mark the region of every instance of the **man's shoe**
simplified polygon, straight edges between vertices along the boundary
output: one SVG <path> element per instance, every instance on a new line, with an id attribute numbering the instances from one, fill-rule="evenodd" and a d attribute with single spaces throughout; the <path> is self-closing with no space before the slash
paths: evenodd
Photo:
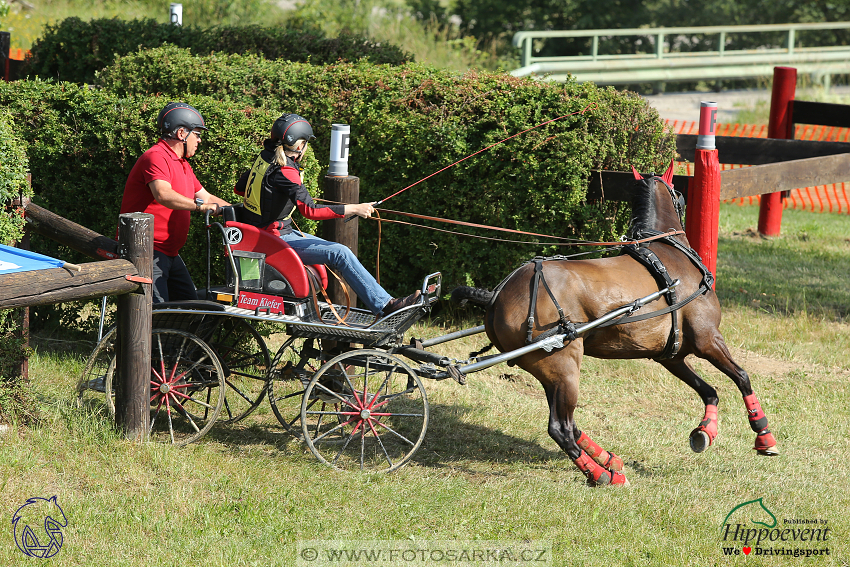
<path id="1" fill-rule="evenodd" d="M 421 291 L 419 290 L 406 297 L 393 299 L 392 298 L 383 309 L 382 314 L 385 316 L 397 311 L 403 308 L 411 306 L 416 304 L 421 296 Z"/>

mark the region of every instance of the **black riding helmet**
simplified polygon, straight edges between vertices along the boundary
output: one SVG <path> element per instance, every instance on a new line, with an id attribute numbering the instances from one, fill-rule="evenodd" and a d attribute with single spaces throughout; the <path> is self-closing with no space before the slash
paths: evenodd
<path id="1" fill-rule="evenodd" d="M 182 102 L 171 102 L 164 107 L 160 112 L 157 119 L 157 126 L 161 136 L 173 138 L 177 130 L 182 127 L 189 132 L 199 129 L 203 130 L 207 130 L 204 119 L 198 110 L 186 103 Z"/>
<path id="2" fill-rule="evenodd" d="M 311 125 L 306 119 L 296 114 L 282 114 L 273 124 L 270 136 L 272 140 L 279 141 L 288 146 L 294 146 L 298 140 L 303 139 L 309 142 L 315 138 Z"/>

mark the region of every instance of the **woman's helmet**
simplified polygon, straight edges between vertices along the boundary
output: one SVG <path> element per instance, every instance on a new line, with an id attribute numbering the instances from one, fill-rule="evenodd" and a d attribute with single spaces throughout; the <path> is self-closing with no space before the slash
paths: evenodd
<path id="1" fill-rule="evenodd" d="M 280 140 L 284 144 L 288 146 L 294 146 L 298 140 L 303 139 L 309 142 L 315 138 L 311 125 L 306 119 L 296 114 L 284 114 L 273 123 L 270 136 L 274 140 Z"/>
<path id="2" fill-rule="evenodd" d="M 198 110 L 186 103 L 182 102 L 171 102 L 164 107 L 160 112 L 157 119 L 157 126 L 161 136 L 168 137 L 173 137 L 175 132 L 181 127 L 185 128 L 189 132 L 198 129 L 207 130 L 204 119 Z"/>

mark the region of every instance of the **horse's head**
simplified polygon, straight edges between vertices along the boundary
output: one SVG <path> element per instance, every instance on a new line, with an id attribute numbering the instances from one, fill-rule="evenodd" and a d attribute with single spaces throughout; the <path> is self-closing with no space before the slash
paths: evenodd
<path id="1" fill-rule="evenodd" d="M 683 230 L 684 200 L 681 193 L 675 190 L 672 184 L 673 170 L 673 162 L 661 177 L 654 174 L 641 175 L 633 166 L 632 169 L 636 180 L 632 196 L 632 214 L 631 225 L 629 233 L 630 237 L 636 237 L 641 231 L 654 231 L 667 232 L 671 230 Z"/>

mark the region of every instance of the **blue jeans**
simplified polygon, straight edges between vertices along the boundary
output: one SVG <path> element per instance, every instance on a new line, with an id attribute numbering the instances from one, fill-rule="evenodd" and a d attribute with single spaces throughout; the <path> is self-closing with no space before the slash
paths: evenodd
<path id="1" fill-rule="evenodd" d="M 325 240 L 315 236 L 294 231 L 279 237 L 293 248 L 305 265 L 318 264 L 324 264 L 338 272 L 372 313 L 380 314 L 383 308 L 392 298 L 363 266 L 358 259 L 347 246 Z"/>

